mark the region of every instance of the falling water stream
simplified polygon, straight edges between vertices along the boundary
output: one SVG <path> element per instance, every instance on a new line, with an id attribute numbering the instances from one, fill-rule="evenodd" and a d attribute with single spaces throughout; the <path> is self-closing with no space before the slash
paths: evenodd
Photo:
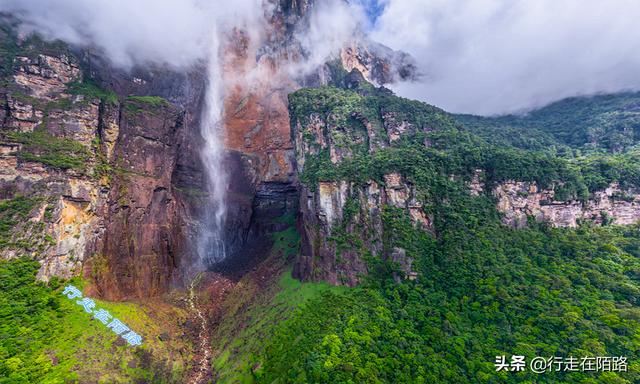
<path id="1" fill-rule="evenodd" d="M 228 180 L 223 163 L 224 157 L 224 140 L 223 117 L 224 100 L 220 56 L 220 41 L 217 33 L 212 33 L 211 53 L 207 69 L 207 85 L 200 129 L 204 141 L 201 153 L 201 158 L 204 166 L 208 199 L 203 208 L 203 219 L 197 246 L 197 250 L 201 266 L 207 267 L 224 259 L 227 253 L 224 241 L 224 224 L 226 212 L 225 200 Z"/>
<path id="2" fill-rule="evenodd" d="M 214 32 L 211 41 L 211 53 L 207 67 L 207 83 L 200 128 L 201 135 L 204 141 L 200 154 L 205 171 L 207 200 L 203 206 L 203 215 L 197 243 L 197 252 L 200 271 L 224 259 L 227 255 L 224 240 L 224 224 L 226 212 L 225 202 L 228 179 L 223 165 L 224 155 L 224 137 L 223 117 L 224 99 L 220 58 L 220 45 L 219 34 Z M 189 382 L 193 384 L 199 384 L 205 381 L 211 372 L 211 352 L 209 324 L 201 305 L 197 303 L 196 288 L 202 278 L 202 271 L 192 279 L 189 287 L 188 306 L 199 325 L 197 346 L 198 350 L 198 358 L 195 362 L 195 370 Z"/>

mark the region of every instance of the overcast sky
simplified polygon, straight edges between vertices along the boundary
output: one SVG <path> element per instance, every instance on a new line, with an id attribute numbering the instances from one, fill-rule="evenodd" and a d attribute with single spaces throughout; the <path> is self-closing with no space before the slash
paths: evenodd
<path id="1" fill-rule="evenodd" d="M 415 56 L 423 77 L 419 83 L 398 84 L 391 87 L 400 95 L 429 102 L 450 111 L 486 114 L 495 114 L 526 110 L 569 96 L 640 89 L 640 26 L 640 0 L 351 0 L 365 8 L 346 10 L 339 0 L 316 0 L 331 3 L 314 19 L 312 31 L 302 38 L 303 43 L 317 46 L 312 55 L 313 63 L 321 60 L 344 39 L 351 37 L 355 22 L 364 13 L 370 18 L 367 27 L 372 38 L 392 48 L 403 50 Z M 42 33 L 78 44 L 91 43 L 103 48 L 114 62 L 125 67 L 140 61 L 162 62 L 175 67 L 190 65 L 194 60 L 206 58 L 213 25 L 244 25 L 254 29 L 262 22 L 259 0 L 67 0 L 0 0 L 0 9 L 17 13 Z"/>
<path id="2" fill-rule="evenodd" d="M 414 84 L 402 84 L 392 87 L 401 95 L 426 101 L 451 111 L 493 114 L 524 110 L 570 96 L 640 88 L 640 1 L 636 0 L 381 0 L 384 9 L 375 22 L 371 35 L 377 40 L 391 47 L 409 52 L 416 58 L 425 77 L 421 82 Z"/>

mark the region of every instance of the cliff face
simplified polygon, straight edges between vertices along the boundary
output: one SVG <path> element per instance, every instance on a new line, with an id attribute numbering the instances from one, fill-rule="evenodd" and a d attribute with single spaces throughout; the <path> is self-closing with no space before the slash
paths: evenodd
<path id="1" fill-rule="evenodd" d="M 63 53 L 57 56 L 41 54 L 17 56 L 15 67 L 0 90 L 0 99 L 3 105 L 2 140 L 0 144 L 2 149 L 0 187 L 3 199 L 26 199 L 29 203 L 22 207 L 24 211 L 14 216 L 14 220 L 22 214 L 26 220 L 9 229 L 8 240 L 0 250 L 3 257 L 11 257 L 26 253 L 41 258 L 44 263 L 39 275 L 45 279 L 51 275 L 70 276 L 95 246 L 95 234 L 102 231 L 104 222 L 97 214 L 108 199 L 98 180 L 91 176 L 98 160 L 92 152 L 93 140 L 99 136 L 99 127 L 105 127 L 105 132 L 114 130 L 107 122 L 109 116 L 100 113 L 101 105 L 100 100 L 65 93 L 67 83 L 80 80 L 81 74 L 78 64 L 72 57 Z M 11 212 L 4 211 L 5 219 L 11 221 Z"/>
<path id="2" fill-rule="evenodd" d="M 176 253 L 183 242 L 180 227 L 176 222 L 178 201 L 174 195 L 178 153 L 184 132 L 185 112 L 173 107 L 161 98 L 120 97 L 97 86 L 89 80 L 83 62 L 63 44 L 47 44 L 35 38 L 15 40 L 16 54 L 0 89 L 3 108 L 2 119 L 0 189 L 6 202 L 2 214 L 4 222 L 15 223 L 6 236 L 0 251 L 5 258 L 27 254 L 40 260 L 42 264 L 39 276 L 45 280 L 52 276 L 69 277 L 83 269 L 95 279 L 99 293 L 108 298 L 152 295 L 167 289 L 177 264 Z M 130 82 L 133 88 L 141 82 L 118 75 L 122 83 Z"/>
<path id="3" fill-rule="evenodd" d="M 411 261 L 405 258 L 403 249 L 385 250 L 382 241 L 383 232 L 382 215 L 385 206 L 395 207 L 407 212 L 416 226 L 426 231 L 431 231 L 431 220 L 424 210 L 422 203 L 417 200 L 415 188 L 397 173 L 386 174 L 384 185 L 371 180 L 364 186 L 344 181 L 336 182 L 318 182 L 313 191 L 307 186 L 301 187 L 300 204 L 301 218 L 299 222 L 302 236 L 302 244 L 300 253 L 294 269 L 294 276 L 302 279 L 325 280 L 333 284 L 355 285 L 368 272 L 364 257 L 368 255 L 385 259 L 395 256 L 396 262 L 408 265 L 406 273 L 411 274 Z"/>
<path id="4" fill-rule="evenodd" d="M 235 31 L 225 46 L 223 58 L 225 78 L 224 84 L 225 94 L 225 122 L 227 161 L 230 176 L 226 239 L 229 247 L 235 254 L 251 243 L 267 239 L 269 234 L 282 229 L 276 218 L 286 215 L 295 215 L 298 210 L 298 195 L 296 163 L 287 95 L 303 86 L 320 86 L 344 81 L 345 70 L 364 73 L 369 82 L 382 84 L 415 75 L 415 67 L 407 55 L 356 37 L 352 43 L 342 49 L 332 62 L 309 71 L 305 63 L 311 53 L 303 48 L 300 37 L 308 28 L 309 18 L 315 4 L 313 1 L 297 1 L 284 0 L 274 2 L 264 34 L 261 38 L 254 38 L 242 31 Z"/>
<path id="5" fill-rule="evenodd" d="M 183 251 L 178 202 L 174 192 L 173 177 L 176 167 L 177 154 L 180 149 L 178 136 L 184 128 L 184 114 L 165 102 L 158 106 L 144 102 L 128 100 L 121 111 L 120 132 L 114 151 L 113 172 L 108 199 L 109 203 L 104 212 L 106 222 L 104 234 L 101 239 L 104 243 L 101 254 L 118 261 L 108 263 L 107 270 L 101 270 L 100 255 L 92 263 L 92 272 L 102 295 L 112 297 L 154 295 L 165 291 L 179 265 L 179 253 Z"/>
<path id="6" fill-rule="evenodd" d="M 558 227 L 576 227 L 582 222 L 628 225 L 640 222 L 640 194 L 635 189 L 622 189 L 616 181 L 604 189 L 591 191 L 584 200 L 557 201 L 553 186 L 563 186 L 566 180 L 582 180 L 562 165 L 563 159 L 551 164 L 547 157 L 537 158 L 533 152 L 488 145 L 473 137 L 441 110 L 394 96 L 380 89 L 374 90 L 365 82 L 361 82 L 355 91 L 333 88 L 299 91 L 289 96 L 297 168 L 301 185 L 299 226 L 303 241 L 294 271 L 298 278 L 314 280 L 327 280 L 336 284 L 355 284 L 371 265 L 366 259 L 395 261 L 407 278 L 415 277 L 408 249 L 389 245 L 388 239 L 402 237 L 402 228 L 384 223 L 392 216 L 405 217 L 413 227 L 436 239 L 451 225 L 465 225 L 461 218 L 449 217 L 452 201 L 463 201 L 470 206 L 482 206 L 487 217 L 498 211 L 504 224 L 517 228 L 525 228 L 530 217 Z M 550 187 L 542 190 L 532 178 L 550 175 Z M 530 180 L 512 181 L 513 174 Z M 516 161 L 524 161 L 524 166 L 514 165 Z M 522 171 L 527 165 L 532 171 Z"/>
<path id="7" fill-rule="evenodd" d="M 367 270 L 364 257 L 368 255 L 385 259 L 391 256 L 392 250 L 384 249 L 382 215 L 385 207 L 394 207 L 406 212 L 414 224 L 426 231 L 432 231 L 432 219 L 425 211 L 414 185 L 398 172 L 383 173 L 381 180 L 365 179 L 357 182 L 310 180 L 306 177 L 307 168 L 316 168 L 323 158 L 326 162 L 319 166 L 329 169 L 346 161 L 357 161 L 366 154 L 374 154 L 380 150 L 391 146 L 405 134 L 411 136 L 433 130 L 433 126 L 415 121 L 399 110 L 397 105 L 381 103 L 378 108 L 367 105 L 367 97 L 347 92 L 327 90 L 325 95 L 320 91 L 311 95 L 300 93 L 291 97 L 292 121 L 296 151 L 297 169 L 301 178 L 299 228 L 302 235 L 302 248 L 294 270 L 296 276 L 303 279 L 326 280 L 336 284 L 355 285 Z M 406 260 L 400 260 L 404 250 L 394 250 L 400 264 L 411 264 Z M 358 175 L 347 175 L 347 178 L 358 178 Z"/>
<path id="8" fill-rule="evenodd" d="M 632 225 L 640 221 L 640 192 L 633 188 L 622 188 L 618 182 L 612 182 L 607 188 L 590 193 L 588 200 L 558 200 L 553 186 L 543 189 L 534 181 L 518 181 L 510 180 L 501 182 L 488 190 L 482 180 L 484 172 L 478 169 L 468 184 L 469 192 L 476 197 L 487 192 L 496 199 L 496 209 L 503 214 L 502 220 L 504 224 L 514 228 L 523 228 L 527 226 L 529 218 L 542 222 L 546 222 L 555 227 L 576 227 L 585 222 L 592 222 L 599 225 Z"/>
<path id="9" fill-rule="evenodd" d="M 616 182 L 604 190 L 595 192 L 587 202 L 575 201 L 554 201 L 554 189 L 540 189 L 534 182 L 504 182 L 494 188 L 493 194 L 498 200 L 497 207 L 499 211 L 504 213 L 504 223 L 517 228 L 525 227 L 529 216 L 533 217 L 537 220 L 547 222 L 556 227 L 576 227 L 582 221 L 589 221 L 599 224 L 612 224 L 627 225 L 634 224 L 640 220 L 640 195 L 637 191 L 629 190 L 622 190 Z"/>

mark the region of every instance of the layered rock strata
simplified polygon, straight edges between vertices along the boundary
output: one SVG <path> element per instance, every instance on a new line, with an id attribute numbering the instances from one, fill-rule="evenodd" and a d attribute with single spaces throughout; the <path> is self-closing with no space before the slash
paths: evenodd
<path id="1" fill-rule="evenodd" d="M 511 181 L 500 184 L 493 189 L 493 195 L 498 199 L 497 206 L 498 210 L 504 213 L 504 222 L 512 227 L 521 228 L 527 225 L 528 218 L 532 217 L 537 220 L 547 222 L 556 227 L 576 227 L 582 222 L 589 221 L 599 224 L 611 224 L 628 225 L 637 223 L 640 219 L 640 192 L 631 190 L 622 190 L 616 182 L 603 190 L 594 192 L 588 201 L 554 201 L 554 189 L 541 189 L 536 184 L 531 182 Z"/>

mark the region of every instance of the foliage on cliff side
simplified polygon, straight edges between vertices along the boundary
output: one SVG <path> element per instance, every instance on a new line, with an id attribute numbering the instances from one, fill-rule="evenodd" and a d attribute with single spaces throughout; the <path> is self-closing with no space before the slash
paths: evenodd
<path id="1" fill-rule="evenodd" d="M 521 148 L 499 136 L 492 139 L 490 134 L 478 134 L 483 127 L 462 125 L 445 112 L 429 105 L 396 97 L 385 92 L 372 96 L 365 96 L 353 91 L 327 87 L 318 89 L 304 89 L 290 95 L 292 124 L 307 132 L 310 115 L 314 114 L 322 119 L 327 127 L 353 132 L 346 127 L 349 117 L 365 114 L 373 127 L 383 127 L 385 114 L 391 113 L 396 122 L 406 121 L 418 128 L 418 132 L 404 137 L 374 152 L 361 151 L 337 165 L 331 164 L 328 148 L 320 149 L 316 155 L 309 154 L 300 180 L 312 187 L 319 181 L 343 179 L 359 182 L 371 180 L 381 181 L 383 174 L 395 170 L 414 177 L 413 182 L 427 187 L 424 181 L 433 180 L 436 175 L 444 176 L 457 175 L 468 180 L 476 169 L 484 170 L 489 184 L 510 180 L 534 181 L 544 187 L 552 186 L 558 188 L 558 196 L 563 200 L 573 199 L 586 200 L 591 192 L 602 189 L 614 182 L 620 183 L 623 188 L 640 187 L 640 164 L 637 160 L 637 149 L 631 148 L 624 152 L 616 154 L 595 151 L 563 155 L 553 146 L 534 146 Z M 524 141 L 533 140 L 527 126 L 519 128 L 517 135 Z M 492 120 L 488 119 L 482 123 L 490 125 Z"/>
<path id="2" fill-rule="evenodd" d="M 67 93 L 74 95 L 82 95 L 90 99 L 99 99 L 102 103 L 114 105 L 118 103 L 118 95 L 114 92 L 110 90 L 105 89 L 101 87 L 93 81 L 87 80 L 83 82 L 74 82 L 67 85 Z"/>
<path id="3" fill-rule="evenodd" d="M 22 196 L 18 196 L 13 199 L 0 201 L 0 248 L 17 245 L 13 242 L 11 230 L 15 228 L 19 224 L 24 222 L 40 200 L 36 198 L 30 198 Z"/>
<path id="4" fill-rule="evenodd" d="M 616 181 L 638 186 L 638 161 L 629 152 L 614 156 L 601 152 L 571 159 L 559 156 L 555 148 L 525 148 L 493 142 L 461 126 L 450 125 L 445 115 L 439 124 L 434 132 L 421 133 L 381 149 L 353 156 L 337 165 L 331 163 L 327 150 L 307 157 L 301 181 L 311 187 L 321 180 L 350 180 L 358 185 L 372 179 L 384 183 L 383 174 L 397 172 L 415 186 L 428 211 L 433 214 L 436 237 L 415 228 L 404 211 L 383 206 L 383 240 L 385 248 L 403 247 L 414 260 L 414 267 L 419 273 L 417 280 L 393 281 L 398 267 L 380 258 L 369 257 L 369 277 L 360 287 L 342 292 L 327 292 L 306 302 L 292 317 L 277 325 L 274 338 L 267 340 L 256 382 L 278 382 L 369 383 L 392 382 L 431 383 L 631 383 L 640 382 L 640 227 L 598 227 L 587 224 L 575 229 L 557 229 L 534 223 L 520 231 L 503 226 L 491 195 L 471 196 L 463 181 L 470 178 L 476 168 L 485 169 L 489 183 L 512 179 L 536 181 L 542 185 L 563 183 L 566 197 L 586 198 L 589 192 Z M 527 358 L 557 356 L 566 357 L 627 356 L 629 372 L 565 372 L 538 374 L 530 372 L 496 372 L 494 360 L 499 356 L 523 355 Z M 313 113 L 330 120 L 333 112 L 320 103 L 342 97 L 357 100 L 356 107 L 363 105 L 362 95 L 328 89 L 317 91 L 322 97 L 314 99 L 314 89 L 294 94 L 289 100 L 303 104 L 292 108 L 292 119 L 306 125 L 299 113 Z M 350 115 L 339 107 L 338 114 Z"/>
<path id="5" fill-rule="evenodd" d="M 124 110 L 128 113 L 133 115 L 141 113 L 145 111 L 152 113 L 152 114 L 157 112 L 163 108 L 169 106 L 170 104 L 167 100 L 161 97 L 157 96 L 128 96 L 125 100 L 124 106 Z"/>
<path id="6" fill-rule="evenodd" d="M 37 130 L 32 132 L 7 132 L 5 135 L 7 140 L 23 144 L 22 149 L 17 153 L 22 160 L 38 162 L 55 168 L 64 169 L 73 169 L 81 171 L 85 169 L 91 156 L 89 150 L 82 144 L 76 141 L 69 139 L 56 137 L 44 131 Z"/>

